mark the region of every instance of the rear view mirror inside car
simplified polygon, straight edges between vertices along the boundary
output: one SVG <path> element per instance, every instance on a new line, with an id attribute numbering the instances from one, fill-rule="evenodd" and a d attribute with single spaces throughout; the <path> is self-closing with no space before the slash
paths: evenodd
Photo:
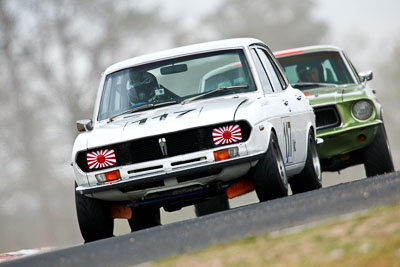
<path id="1" fill-rule="evenodd" d="M 173 65 L 161 68 L 160 71 L 162 75 L 167 75 L 177 73 L 184 72 L 188 70 L 187 65 L 185 64 L 179 64 L 177 65 Z"/>

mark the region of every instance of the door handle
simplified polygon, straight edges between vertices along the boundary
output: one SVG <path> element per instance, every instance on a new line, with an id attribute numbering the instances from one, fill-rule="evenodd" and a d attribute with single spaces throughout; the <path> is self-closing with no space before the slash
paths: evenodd
<path id="1" fill-rule="evenodd" d="M 287 100 L 285 100 L 284 103 L 285 106 L 289 106 L 287 105 L 289 104 Z"/>
<path id="2" fill-rule="evenodd" d="M 299 101 L 303 98 L 302 97 L 300 94 L 297 98 L 298 102 Z"/>

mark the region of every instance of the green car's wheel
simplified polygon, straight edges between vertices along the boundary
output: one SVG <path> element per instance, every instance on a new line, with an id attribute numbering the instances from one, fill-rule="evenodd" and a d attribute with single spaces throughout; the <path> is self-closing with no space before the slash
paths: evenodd
<path id="1" fill-rule="evenodd" d="M 385 129 L 384 124 L 380 124 L 378 127 L 378 131 L 374 139 L 369 146 L 365 148 L 363 152 L 364 165 L 367 177 L 369 177 L 392 172 L 394 171 L 394 167 L 391 154 L 390 148 Z"/>

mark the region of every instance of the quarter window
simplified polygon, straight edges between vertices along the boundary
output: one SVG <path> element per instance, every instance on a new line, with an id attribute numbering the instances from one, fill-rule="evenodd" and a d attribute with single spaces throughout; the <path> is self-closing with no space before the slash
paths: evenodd
<path id="1" fill-rule="evenodd" d="M 284 87 L 278 77 L 275 69 L 272 64 L 270 60 L 267 56 L 265 51 L 261 49 L 257 48 L 257 52 L 260 57 L 261 61 L 262 61 L 263 65 L 267 71 L 269 77 L 270 77 L 273 87 L 276 92 L 282 91 Z"/>
<path id="2" fill-rule="evenodd" d="M 351 69 L 353 73 L 356 78 L 358 83 L 362 82 L 361 81 L 358 73 L 356 69 L 352 63 L 349 59 L 346 54 L 343 53 L 344 56 L 346 60 L 350 66 Z"/>
<path id="3" fill-rule="evenodd" d="M 256 49 L 251 49 L 251 53 L 253 60 L 254 60 L 257 72 L 260 78 L 261 83 L 264 93 L 267 94 L 273 93 L 273 90 L 271 84 L 264 68 L 255 50 Z"/>

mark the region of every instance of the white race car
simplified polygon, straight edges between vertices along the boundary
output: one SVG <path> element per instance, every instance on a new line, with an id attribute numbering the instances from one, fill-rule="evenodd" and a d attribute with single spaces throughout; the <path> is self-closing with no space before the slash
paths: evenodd
<path id="1" fill-rule="evenodd" d="M 76 206 L 81 233 L 86 242 L 113 236 L 113 218 L 128 218 L 132 231 L 160 224 L 160 207 L 170 212 L 194 204 L 198 216 L 230 208 L 228 199 L 255 189 L 260 202 L 288 195 L 288 182 L 295 193 L 321 188 L 321 170 L 316 148 L 315 116 L 309 102 L 300 91 L 291 87 L 281 68 L 266 45 L 258 39 L 231 39 L 188 46 L 134 58 L 118 63 L 107 68 L 102 76 L 92 120 L 77 121 L 77 127 L 80 132 L 73 146 L 72 163 L 76 184 Z"/>

